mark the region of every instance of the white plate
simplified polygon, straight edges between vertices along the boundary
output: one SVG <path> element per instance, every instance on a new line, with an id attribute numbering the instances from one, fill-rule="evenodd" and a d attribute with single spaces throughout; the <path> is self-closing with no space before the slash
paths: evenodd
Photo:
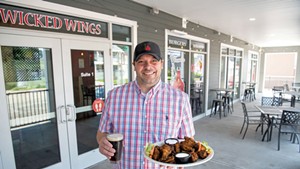
<path id="1" fill-rule="evenodd" d="M 178 167 L 187 167 L 199 165 L 207 162 L 213 158 L 214 154 L 214 153 L 213 149 L 209 146 L 207 146 L 211 151 L 211 153 L 204 159 L 199 159 L 195 162 L 188 163 L 184 164 L 176 164 L 166 163 L 154 160 L 149 157 L 145 154 L 145 150 L 144 153 L 144 157 L 150 161 L 157 164 L 165 166 Z M 153 144 L 156 145 L 160 146 L 164 144 L 164 142 L 158 142 Z"/>

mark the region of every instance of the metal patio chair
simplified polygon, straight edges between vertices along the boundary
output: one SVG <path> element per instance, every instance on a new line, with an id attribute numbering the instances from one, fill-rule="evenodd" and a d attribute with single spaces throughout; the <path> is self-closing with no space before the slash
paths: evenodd
<path id="1" fill-rule="evenodd" d="M 240 134 L 241 134 L 245 125 L 246 125 L 245 132 L 244 130 L 243 140 L 247 132 L 249 124 L 250 125 L 257 125 L 255 132 L 256 131 L 257 131 L 260 126 L 261 128 L 261 133 L 263 133 L 263 126 L 265 122 L 263 118 L 262 117 L 261 112 L 257 110 L 258 111 L 248 111 L 246 107 L 246 104 L 243 102 L 241 102 L 243 110 L 244 118 L 243 124 L 241 130 L 240 129 Z"/>

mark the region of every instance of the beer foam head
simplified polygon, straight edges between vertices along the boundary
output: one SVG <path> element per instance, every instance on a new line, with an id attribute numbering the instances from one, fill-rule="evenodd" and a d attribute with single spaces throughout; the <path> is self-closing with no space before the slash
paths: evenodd
<path id="1" fill-rule="evenodd" d="M 123 140 L 123 134 L 117 133 L 113 133 L 115 134 L 109 134 L 107 135 L 107 139 L 110 141 L 118 141 Z"/>

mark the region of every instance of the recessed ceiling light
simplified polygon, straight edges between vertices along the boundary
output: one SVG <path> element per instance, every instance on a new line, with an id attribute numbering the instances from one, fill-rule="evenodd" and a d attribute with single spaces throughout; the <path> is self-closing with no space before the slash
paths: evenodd
<path id="1" fill-rule="evenodd" d="M 255 18 L 249 18 L 249 21 L 255 21 L 257 19 Z"/>

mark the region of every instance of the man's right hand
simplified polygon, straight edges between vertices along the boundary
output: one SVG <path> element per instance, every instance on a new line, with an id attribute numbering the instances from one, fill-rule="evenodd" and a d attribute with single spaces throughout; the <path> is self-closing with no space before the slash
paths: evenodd
<path id="1" fill-rule="evenodd" d="M 116 151 L 113 147 L 111 143 L 108 141 L 106 137 L 107 133 L 102 133 L 98 131 L 97 134 L 97 140 L 99 147 L 99 152 L 105 156 L 109 159 L 113 156 Z"/>

